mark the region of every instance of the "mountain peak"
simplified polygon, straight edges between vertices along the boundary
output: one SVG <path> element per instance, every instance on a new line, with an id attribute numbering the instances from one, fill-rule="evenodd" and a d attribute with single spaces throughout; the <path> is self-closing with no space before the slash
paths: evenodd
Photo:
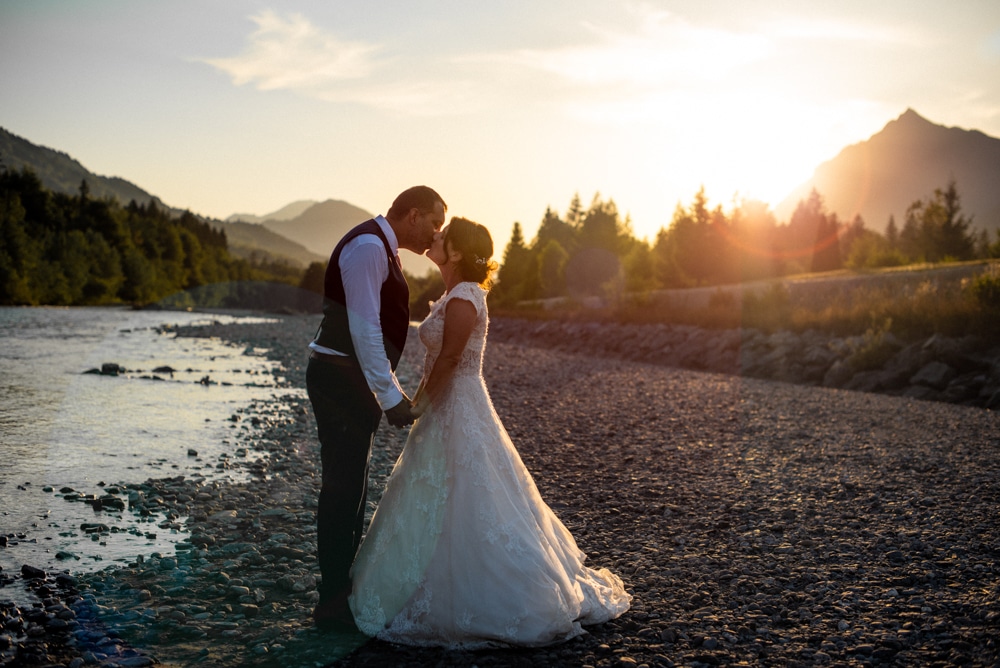
<path id="1" fill-rule="evenodd" d="M 820 165 L 811 179 L 798 187 L 774 209 L 779 217 L 790 216 L 798 202 L 815 189 L 820 193 L 828 209 L 846 222 L 860 215 L 870 230 L 882 231 L 891 215 L 901 221 L 911 203 L 931 196 L 934 190 L 954 181 L 960 193 L 962 209 L 987 230 L 1000 228 L 1000 192 L 994 187 L 1000 174 L 1000 140 L 977 131 L 949 128 L 927 120 L 910 107 L 902 115 L 886 124 L 883 129 L 866 140 L 845 148 L 835 158 Z"/>
<path id="2" fill-rule="evenodd" d="M 873 140 L 878 134 L 887 135 L 899 135 L 910 137 L 921 135 L 933 129 L 939 130 L 943 127 L 935 124 L 923 117 L 911 108 L 907 108 L 905 112 L 895 119 L 886 124 L 882 131 L 873 137 Z"/>
<path id="3" fill-rule="evenodd" d="M 267 220 L 285 221 L 293 219 L 317 203 L 315 200 L 298 200 L 287 205 L 276 211 L 262 215 L 258 215 L 247 213 L 239 213 L 233 214 L 226 218 L 226 222 L 233 222 L 240 221 L 244 222 L 261 223 Z"/>
<path id="4" fill-rule="evenodd" d="M 931 124 L 931 122 L 923 117 L 912 108 L 908 108 L 894 121 L 901 123 L 914 123 Z"/>

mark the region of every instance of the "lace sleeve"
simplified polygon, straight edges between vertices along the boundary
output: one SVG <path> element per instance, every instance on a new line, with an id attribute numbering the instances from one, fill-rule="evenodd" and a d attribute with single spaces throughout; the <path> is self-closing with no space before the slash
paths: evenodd
<path id="1" fill-rule="evenodd" d="M 455 286 L 448 294 L 448 299 L 462 299 L 468 301 L 473 304 L 476 309 L 478 316 L 482 316 L 486 307 L 484 290 L 477 284 L 470 282 L 462 282 Z"/>

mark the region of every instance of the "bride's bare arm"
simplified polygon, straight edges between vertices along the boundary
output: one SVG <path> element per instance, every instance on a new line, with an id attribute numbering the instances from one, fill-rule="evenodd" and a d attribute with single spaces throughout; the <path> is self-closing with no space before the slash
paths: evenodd
<path id="1" fill-rule="evenodd" d="M 425 384 L 421 388 L 414 400 L 413 415 L 421 415 L 428 406 L 437 402 L 448 385 L 460 361 L 463 352 L 477 320 L 477 312 L 475 307 L 470 301 L 454 298 L 445 305 L 445 319 L 443 332 L 442 349 L 433 366 Z"/>

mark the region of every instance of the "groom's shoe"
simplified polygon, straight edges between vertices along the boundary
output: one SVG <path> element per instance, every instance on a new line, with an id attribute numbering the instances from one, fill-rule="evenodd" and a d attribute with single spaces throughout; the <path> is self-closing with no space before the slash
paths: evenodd
<path id="1" fill-rule="evenodd" d="M 348 605 L 346 597 L 337 597 L 318 604 L 312 614 L 315 626 L 321 630 L 343 632 L 358 632 L 354 620 L 353 615 Z"/>

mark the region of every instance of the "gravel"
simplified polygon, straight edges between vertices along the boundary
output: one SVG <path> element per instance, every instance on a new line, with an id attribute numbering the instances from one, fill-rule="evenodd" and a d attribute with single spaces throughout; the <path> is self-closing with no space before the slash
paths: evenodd
<path id="1" fill-rule="evenodd" d="M 150 492 L 179 513 L 191 535 L 174 554 L 153 556 L 70 583 L 41 580 L 53 617 L 67 619 L 35 637 L 48 642 L 47 662 L 68 665 L 142 665 L 147 660 L 179 665 L 384 666 L 705 666 L 722 665 L 993 666 L 1000 663 L 1000 416 L 988 410 L 906 398 L 756 380 L 494 342 L 488 347 L 485 373 L 497 410 L 546 500 L 569 527 L 592 566 L 612 568 L 635 597 L 631 611 L 565 644 L 542 649 L 466 652 L 404 648 L 364 638 L 317 632 L 308 622 L 315 595 L 315 501 L 318 488 L 318 448 L 310 405 L 301 397 L 250 407 L 247 412 L 269 426 L 259 444 L 252 482 L 224 485 L 174 479 L 147 481 Z M 306 359 L 303 346 L 315 330 L 315 317 L 288 316 L 276 324 L 217 326 L 185 334 L 214 335 L 271 349 L 292 385 L 302 387 Z M 405 432 L 382 426 L 374 453 L 372 508 L 403 442 Z M 20 634 L 0 630 L 0 665 L 45 665 L 16 657 Z M 401 368 L 405 388 L 416 388 L 420 345 L 410 345 Z"/>

